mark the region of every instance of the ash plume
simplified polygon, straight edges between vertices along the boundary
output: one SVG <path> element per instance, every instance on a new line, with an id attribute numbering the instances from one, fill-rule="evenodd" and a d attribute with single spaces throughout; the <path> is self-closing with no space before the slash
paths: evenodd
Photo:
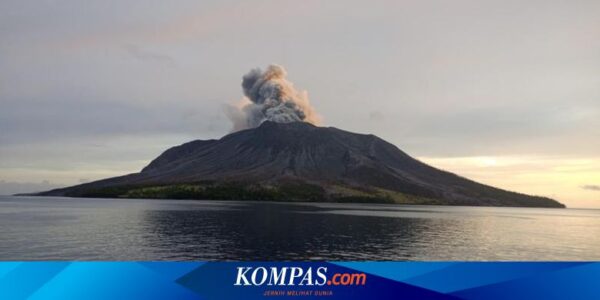
<path id="1" fill-rule="evenodd" d="M 266 120 L 281 123 L 286 123 L 300 121 L 306 122 L 314 124 L 318 124 L 320 119 L 312 106 L 310 105 L 306 91 L 300 91 L 296 90 L 291 82 L 286 79 L 287 74 L 284 68 L 278 65 L 269 65 L 264 71 L 259 68 L 254 69 L 243 76 L 242 86 L 245 97 L 240 104 L 228 106 L 226 112 L 233 124 L 233 131 L 256 127 Z"/>

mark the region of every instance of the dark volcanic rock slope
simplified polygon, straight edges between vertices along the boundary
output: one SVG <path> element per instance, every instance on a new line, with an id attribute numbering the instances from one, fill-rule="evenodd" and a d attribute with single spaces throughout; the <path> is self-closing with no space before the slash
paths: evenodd
<path id="1" fill-rule="evenodd" d="M 218 140 L 193 141 L 167 150 L 138 173 L 42 193 L 48 195 L 86 196 L 91 191 L 122 187 L 165 186 L 179 184 L 202 184 L 234 183 L 246 186 L 259 186 L 272 188 L 291 183 L 301 183 L 310 186 L 317 186 L 324 191 L 323 200 L 335 201 L 335 197 L 353 199 L 385 198 L 397 203 L 409 203 L 463 205 L 563 207 L 560 203 L 548 198 L 532 196 L 506 191 L 478 183 L 424 164 L 406 154 L 393 145 L 373 135 L 357 134 L 330 127 L 317 127 L 307 123 L 281 123 L 265 122 L 259 127 L 230 134 Z"/>

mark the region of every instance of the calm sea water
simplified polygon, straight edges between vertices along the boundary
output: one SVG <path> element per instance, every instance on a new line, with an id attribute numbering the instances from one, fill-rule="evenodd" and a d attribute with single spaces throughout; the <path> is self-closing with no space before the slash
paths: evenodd
<path id="1" fill-rule="evenodd" d="M 54 198 L 23 197 L 0 197 L 0 260 L 600 260 L 600 210 L 460 207 L 305 203 L 294 204 L 259 202 Z"/>

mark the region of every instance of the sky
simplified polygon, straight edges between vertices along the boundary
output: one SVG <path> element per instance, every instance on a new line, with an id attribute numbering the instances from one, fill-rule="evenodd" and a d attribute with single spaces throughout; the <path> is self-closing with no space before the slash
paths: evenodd
<path id="1" fill-rule="evenodd" d="M 311 103 L 322 118 L 322 126 L 332 126 L 351 131 L 378 135 L 415 157 L 440 168 L 505 189 L 555 198 L 570 207 L 600 208 L 600 1 L 509 0 L 473 1 L 335 1 L 260 1 L 168 1 L 56 0 L 38 1 L 6 0 L 0 1 L 0 194 L 40 190 L 136 172 L 167 148 L 195 139 L 219 138 L 231 131 L 232 124 L 225 115 L 225 106 L 242 100 L 241 79 L 250 69 L 275 63 L 284 66 L 296 89 L 306 90 Z"/>

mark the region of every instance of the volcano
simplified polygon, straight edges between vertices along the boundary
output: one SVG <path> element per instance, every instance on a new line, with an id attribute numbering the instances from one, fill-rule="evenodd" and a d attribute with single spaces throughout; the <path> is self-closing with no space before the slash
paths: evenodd
<path id="1" fill-rule="evenodd" d="M 70 187 L 38 193 L 45 196 L 102 197 L 189 199 L 352 202 L 448 205 L 538 207 L 565 207 L 561 203 L 549 198 L 522 194 L 488 186 L 430 166 L 408 155 L 393 145 L 372 134 L 358 134 L 331 127 L 320 127 L 304 122 L 280 123 L 265 121 L 258 127 L 235 132 L 216 140 L 196 140 L 168 149 L 138 173 L 106 179 Z"/>

